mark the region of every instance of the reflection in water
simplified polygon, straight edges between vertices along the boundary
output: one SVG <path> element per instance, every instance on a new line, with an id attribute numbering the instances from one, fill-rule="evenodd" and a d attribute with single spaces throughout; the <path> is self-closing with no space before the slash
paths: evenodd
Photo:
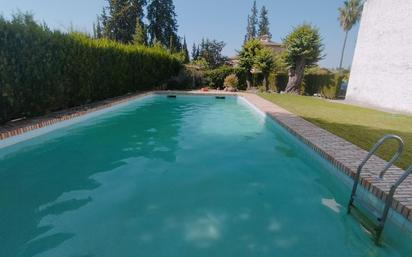
<path id="1" fill-rule="evenodd" d="M 321 202 L 323 205 L 329 208 L 333 211 L 337 213 L 341 212 L 340 211 L 341 206 L 342 207 L 339 203 L 337 203 L 335 199 L 322 199 Z"/>
<path id="2" fill-rule="evenodd" d="M 347 199 L 347 190 L 328 173 L 329 165 L 306 150 L 289 135 L 275 125 L 265 124 L 248 109 L 229 98 L 222 102 L 210 97 L 180 97 L 173 99 L 159 97 L 154 101 L 148 101 L 144 104 L 133 104 L 119 111 L 35 139 L 0 151 L 0 256 L 177 256 L 402 256 L 402 250 L 394 248 L 401 243 L 388 238 L 388 246 L 377 249 L 357 224 L 339 210 Z"/>

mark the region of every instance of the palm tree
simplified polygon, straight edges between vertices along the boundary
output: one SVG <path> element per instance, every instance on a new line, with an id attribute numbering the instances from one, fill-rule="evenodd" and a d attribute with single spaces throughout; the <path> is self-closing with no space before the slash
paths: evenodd
<path id="1" fill-rule="evenodd" d="M 342 69 L 343 59 L 347 41 L 348 33 L 352 28 L 360 19 L 362 13 L 363 7 L 363 1 L 361 0 L 346 0 L 345 2 L 344 0 L 344 5 L 338 9 L 339 11 L 339 16 L 338 20 L 340 21 L 340 24 L 345 33 L 345 37 L 343 46 L 341 54 L 339 69 L 341 70 Z"/>

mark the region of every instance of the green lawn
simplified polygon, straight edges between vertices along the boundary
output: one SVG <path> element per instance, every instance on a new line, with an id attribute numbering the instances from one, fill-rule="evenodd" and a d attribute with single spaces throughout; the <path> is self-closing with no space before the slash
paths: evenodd
<path id="1" fill-rule="evenodd" d="M 318 126 L 327 130 L 338 136 L 347 140 L 364 149 L 369 150 L 375 142 L 385 134 L 391 133 L 399 135 L 404 139 L 405 145 L 405 149 L 401 159 L 395 164 L 404 169 L 412 165 L 412 116 L 393 114 L 349 105 L 334 103 L 325 100 L 312 97 L 289 95 L 272 94 L 262 93 L 260 96 L 296 114 Z M 382 147 L 381 151 L 378 151 L 377 155 L 387 160 L 389 160 L 396 149 L 396 143 L 392 142 Z M 363 159 L 363 156 L 358 157 Z"/>

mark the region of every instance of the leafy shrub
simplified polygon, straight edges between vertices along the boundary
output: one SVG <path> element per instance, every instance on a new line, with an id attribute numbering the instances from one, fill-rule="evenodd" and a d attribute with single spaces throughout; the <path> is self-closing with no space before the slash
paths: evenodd
<path id="1" fill-rule="evenodd" d="M 224 86 L 224 81 L 226 77 L 232 74 L 236 75 L 239 81 L 237 90 L 238 89 L 245 89 L 246 87 L 246 81 L 245 74 L 242 69 L 238 68 L 235 68 L 227 66 L 222 66 L 222 67 L 212 70 L 206 71 L 203 76 L 203 84 L 210 87 L 215 88 L 223 88 Z"/>
<path id="2" fill-rule="evenodd" d="M 53 111 L 80 105 L 95 101 L 126 94 L 132 92 L 149 90 L 161 87 L 169 78 L 178 74 L 182 64 L 177 57 L 160 48 L 149 48 L 141 46 L 125 45 L 104 39 L 95 40 L 83 35 L 74 33 L 66 34 L 56 31 L 52 31 L 46 27 L 35 23 L 30 15 L 19 14 L 10 21 L 0 18 L 0 124 L 12 119 L 24 116 L 32 116 L 41 115 Z"/>
<path id="3" fill-rule="evenodd" d="M 225 79 L 224 82 L 224 86 L 230 88 L 237 88 L 239 83 L 237 76 L 234 74 L 230 74 L 232 75 L 228 75 Z"/>

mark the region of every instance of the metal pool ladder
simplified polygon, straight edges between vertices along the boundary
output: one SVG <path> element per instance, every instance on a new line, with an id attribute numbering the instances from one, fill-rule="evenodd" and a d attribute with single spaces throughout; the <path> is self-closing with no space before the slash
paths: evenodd
<path id="1" fill-rule="evenodd" d="M 352 208 L 357 209 L 354 203 L 358 186 L 360 179 L 360 175 L 363 168 L 368 161 L 379 148 L 388 140 L 392 139 L 398 141 L 398 149 L 392 158 L 380 173 L 379 178 L 382 179 L 391 166 L 398 160 L 403 151 L 404 144 L 402 139 L 399 136 L 390 134 L 383 137 L 375 144 L 361 163 L 358 167 L 357 172 L 354 179 L 354 183 L 348 206 L 348 214 L 352 213 Z M 412 173 L 412 165 L 391 187 L 388 195 L 385 202 L 385 206 L 382 215 L 379 217 L 377 217 L 378 224 L 376 226 L 375 222 L 368 220 L 369 218 L 361 213 L 358 214 L 359 218 L 360 219 L 364 221 L 364 225 L 371 226 L 373 236 L 376 244 L 378 244 L 390 209 L 392 205 L 393 199 L 394 194 L 399 185 Z"/>

